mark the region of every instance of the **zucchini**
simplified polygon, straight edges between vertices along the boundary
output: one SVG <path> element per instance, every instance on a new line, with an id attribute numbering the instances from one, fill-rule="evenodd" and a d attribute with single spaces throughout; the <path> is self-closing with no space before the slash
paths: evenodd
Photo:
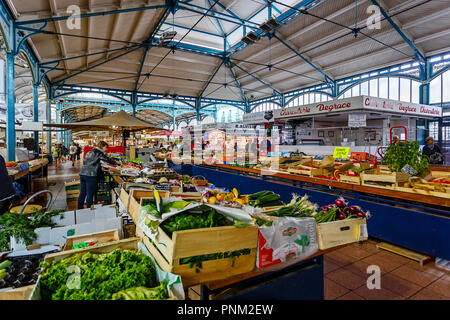
<path id="1" fill-rule="evenodd" d="M 5 269 L 11 265 L 12 263 L 11 261 L 7 260 L 6 260 L 1 263 L 0 264 L 0 270 Z"/>
<path id="2" fill-rule="evenodd" d="M 283 202 L 279 200 L 275 201 L 273 201 L 261 204 L 262 205 L 258 205 L 258 207 L 267 207 L 278 206 L 283 205 Z"/>
<path id="3" fill-rule="evenodd" d="M 280 199 L 280 195 L 276 194 L 270 194 L 259 198 L 256 200 L 255 201 L 255 205 L 261 205 L 267 203 L 273 202 L 278 200 Z"/>
<path id="4" fill-rule="evenodd" d="M 269 194 L 273 194 L 273 192 L 271 191 L 267 191 L 268 190 L 264 191 L 258 192 L 257 193 L 250 195 L 249 196 L 249 200 L 255 200 L 259 199 L 259 198 Z"/>

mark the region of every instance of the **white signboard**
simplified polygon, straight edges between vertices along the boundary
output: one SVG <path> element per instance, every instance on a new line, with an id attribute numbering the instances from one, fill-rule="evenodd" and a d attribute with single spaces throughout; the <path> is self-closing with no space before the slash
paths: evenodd
<path id="1" fill-rule="evenodd" d="M 393 100 L 364 96 L 364 109 L 368 109 L 387 112 L 401 113 L 409 115 L 415 115 L 425 117 L 442 117 L 442 108 L 435 106 L 424 105 Z"/>
<path id="2" fill-rule="evenodd" d="M 107 131 L 90 131 L 90 133 L 89 133 L 91 137 L 107 137 L 109 136 L 109 132 Z"/>
<path id="3" fill-rule="evenodd" d="M 293 107 L 278 109 L 274 110 L 274 119 L 291 118 L 296 118 L 305 116 L 325 114 L 350 111 L 353 110 L 362 109 L 362 97 L 355 97 L 325 102 L 311 104 Z"/>
<path id="4" fill-rule="evenodd" d="M 22 127 L 20 128 L 24 131 L 43 131 L 43 122 L 41 121 L 37 122 L 25 121 L 27 122 L 22 122 Z"/>
<path id="5" fill-rule="evenodd" d="M 365 114 L 349 114 L 348 117 L 348 126 L 351 127 L 366 127 L 367 125 L 367 115 Z"/>
<path id="6" fill-rule="evenodd" d="M 359 96 L 350 98 L 336 100 L 299 106 L 279 109 L 274 110 L 274 119 L 299 118 L 332 113 L 344 113 L 348 111 L 363 110 L 374 110 L 385 113 L 398 113 L 415 116 L 426 117 L 442 117 L 442 109 L 437 106 L 431 106 L 391 100 L 366 96 Z"/>
<path id="7" fill-rule="evenodd" d="M 34 107 L 32 104 L 14 103 L 15 113 L 15 121 L 20 123 L 27 121 L 34 121 Z M 46 103 L 40 103 L 38 107 L 38 119 L 46 121 Z M 6 121 L 7 117 L 7 107 L 6 103 L 0 103 L 0 121 Z"/>
<path id="8" fill-rule="evenodd" d="M 259 124 L 263 123 L 272 122 L 274 121 L 274 117 L 273 117 L 268 121 L 265 117 L 266 111 L 261 111 L 263 112 L 258 112 L 246 114 L 243 115 L 243 123 L 246 124 Z"/>

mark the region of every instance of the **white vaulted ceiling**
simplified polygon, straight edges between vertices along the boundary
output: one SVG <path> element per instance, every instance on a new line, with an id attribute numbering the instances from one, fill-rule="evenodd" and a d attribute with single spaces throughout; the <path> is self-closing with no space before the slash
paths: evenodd
<path id="1" fill-rule="evenodd" d="M 150 48 L 145 56 L 146 47 L 118 51 L 63 61 L 55 70 L 48 73 L 49 82 L 56 83 L 65 79 L 65 84 L 157 93 L 165 93 L 197 97 L 203 92 L 202 97 L 242 101 L 241 87 L 248 100 L 274 95 L 269 85 L 280 92 L 284 92 L 321 83 L 324 79 L 323 75 L 275 38 L 264 38 L 232 55 L 230 59 L 231 69 L 223 63 L 218 57 L 155 46 Z M 27 40 L 41 63 L 117 49 L 136 46 L 148 40 L 152 33 L 158 39 L 163 31 L 172 30 L 178 31 L 173 42 L 204 48 L 205 52 L 224 52 L 224 33 L 227 51 L 241 41 L 243 30 L 235 20 L 225 21 L 216 19 L 217 15 L 203 15 L 211 6 L 217 12 L 230 15 L 232 13 L 257 25 L 268 20 L 267 2 L 263 0 L 195 0 L 179 2 L 180 7 L 174 16 L 164 8 L 126 12 L 82 18 L 80 30 L 70 30 L 66 21 L 49 22 L 45 33 L 37 34 Z M 309 15 L 301 14 L 275 32 L 283 40 L 332 79 L 336 79 L 408 61 L 414 60 L 414 51 L 387 20 L 382 20 L 380 29 L 369 29 L 366 25 L 368 16 L 367 7 L 373 3 L 369 0 L 357 0 L 357 23 L 363 33 L 355 38 L 351 31 L 340 26 L 344 25 L 353 28 L 355 23 L 355 0 L 317 0 Z M 377 0 L 416 47 L 420 53 L 426 57 L 450 51 L 450 0 Z M 14 18 L 19 22 L 67 15 L 67 7 L 74 4 L 79 6 L 82 13 L 138 8 L 165 4 L 164 0 L 8 0 Z M 273 17 L 277 17 L 302 1 L 273 1 Z M 163 16 L 165 21 L 155 34 L 154 30 Z M 36 28 L 43 24 L 31 25 Z M 141 115 L 146 118 L 153 115 Z"/>

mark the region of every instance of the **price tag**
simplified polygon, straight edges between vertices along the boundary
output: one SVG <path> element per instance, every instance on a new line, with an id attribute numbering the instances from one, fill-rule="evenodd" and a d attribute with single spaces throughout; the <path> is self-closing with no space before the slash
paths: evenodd
<path id="1" fill-rule="evenodd" d="M 416 174 L 416 170 L 409 165 L 407 163 L 401 170 L 401 171 L 409 174 L 409 176 L 414 176 Z"/>
<path id="2" fill-rule="evenodd" d="M 334 150 L 333 158 L 347 158 L 349 157 L 349 153 L 350 149 L 349 147 L 336 147 Z"/>

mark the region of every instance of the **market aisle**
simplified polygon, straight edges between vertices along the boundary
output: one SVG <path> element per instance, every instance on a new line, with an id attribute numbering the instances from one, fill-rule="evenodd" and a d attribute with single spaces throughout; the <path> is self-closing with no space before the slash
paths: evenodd
<path id="1" fill-rule="evenodd" d="M 48 167 L 48 175 L 49 189 L 53 195 L 53 202 L 50 209 L 67 209 L 66 196 L 64 183 L 79 178 L 79 173 L 81 169 L 81 161 L 76 161 L 74 168 L 71 161 L 67 161 L 63 163 L 57 168 L 53 165 Z"/>
<path id="2" fill-rule="evenodd" d="M 325 299 L 330 300 L 376 300 L 380 299 L 385 300 L 429 300 L 450 300 L 450 274 L 442 269 L 436 268 L 433 261 L 421 267 L 419 263 L 392 253 L 376 248 L 376 241 L 370 240 L 361 244 L 356 243 L 325 255 L 324 264 Z M 366 270 L 369 265 L 379 265 L 381 272 L 381 289 L 369 290 L 366 285 L 368 275 Z"/>

